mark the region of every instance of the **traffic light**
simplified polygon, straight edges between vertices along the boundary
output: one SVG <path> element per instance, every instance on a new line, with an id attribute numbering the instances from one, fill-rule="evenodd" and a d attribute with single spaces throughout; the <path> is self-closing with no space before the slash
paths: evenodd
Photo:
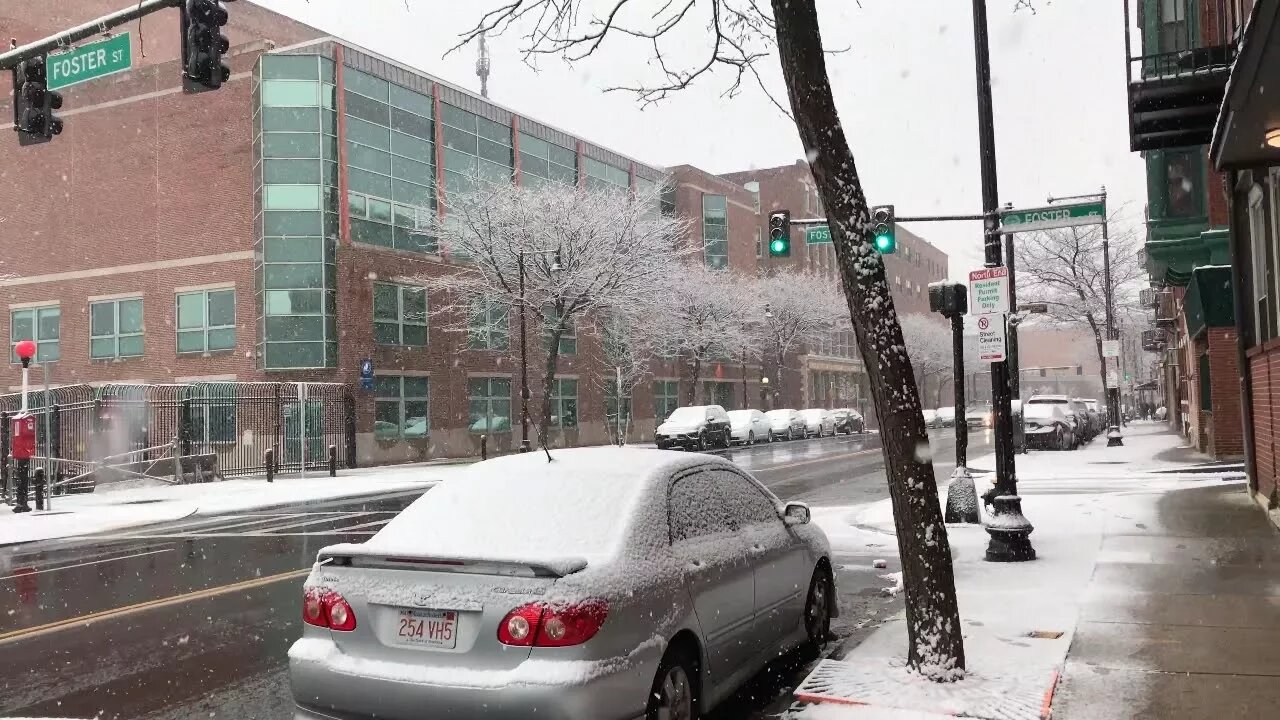
<path id="1" fill-rule="evenodd" d="M 781 210 L 769 214 L 769 244 L 768 248 L 770 257 L 790 257 L 791 251 L 790 214 L 788 210 Z"/>
<path id="2" fill-rule="evenodd" d="M 19 141 L 22 146 L 46 142 L 63 130 L 63 121 L 52 113 L 61 108 L 63 99 L 61 94 L 47 89 L 47 68 L 44 56 L 35 56 L 24 61 L 13 69 L 14 105 L 14 124 L 19 134 Z"/>
<path id="3" fill-rule="evenodd" d="M 967 288 L 963 283 L 936 282 L 930 284 L 928 288 L 928 296 L 930 304 L 930 310 L 949 318 L 965 314 L 968 310 L 967 303 Z"/>
<path id="4" fill-rule="evenodd" d="M 894 209 L 893 205 L 874 206 L 871 210 L 871 220 L 873 224 L 874 237 L 873 241 L 875 249 L 882 254 L 891 254 L 896 252 L 896 230 Z"/>
<path id="5" fill-rule="evenodd" d="M 229 41 L 221 32 L 221 27 L 228 22 L 228 12 L 219 0 L 185 0 L 185 4 L 180 9 L 180 24 L 182 35 L 183 82 L 184 92 L 194 93 L 217 89 L 230 78 L 230 68 L 222 62 L 222 57 L 229 49 Z"/>

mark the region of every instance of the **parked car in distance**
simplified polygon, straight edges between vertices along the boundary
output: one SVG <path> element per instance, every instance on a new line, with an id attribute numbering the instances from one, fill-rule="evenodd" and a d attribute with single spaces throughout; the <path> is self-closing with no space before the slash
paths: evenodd
<path id="1" fill-rule="evenodd" d="M 983 405 L 985 406 L 975 406 L 967 409 L 965 419 L 969 429 L 974 430 L 984 428 L 989 428 L 993 426 L 993 418 L 992 407 Z"/>
<path id="2" fill-rule="evenodd" d="M 941 407 L 936 410 L 935 422 L 937 427 L 954 427 L 956 416 L 954 407 Z"/>
<path id="3" fill-rule="evenodd" d="M 819 408 L 811 408 L 801 411 L 801 415 L 804 421 L 806 437 L 824 437 L 835 433 L 833 417 L 831 411 Z"/>
<path id="4" fill-rule="evenodd" d="M 799 412 L 793 409 L 776 409 L 765 413 L 770 422 L 772 439 L 795 439 L 805 437 L 806 430 L 804 421 Z"/>
<path id="5" fill-rule="evenodd" d="M 1073 405 L 1069 397 L 1065 395 L 1034 395 L 1024 402 L 1024 414 L 1030 411 L 1031 406 L 1040 405 L 1052 405 L 1061 408 L 1068 418 L 1072 420 L 1073 442 L 1075 446 L 1083 442 L 1087 431 L 1087 412 L 1081 412 L 1082 404 Z"/>
<path id="6" fill-rule="evenodd" d="M 861 433 L 865 432 L 865 419 L 858 411 L 850 408 L 839 408 L 832 411 L 836 434 L 842 432 L 848 434 Z"/>
<path id="7" fill-rule="evenodd" d="M 727 413 L 731 423 L 731 441 L 737 443 L 748 445 L 761 441 L 772 441 L 769 419 L 759 410 L 751 409 L 749 410 L 734 410 Z"/>
<path id="8" fill-rule="evenodd" d="M 660 450 L 676 447 L 687 449 L 707 450 L 714 447 L 727 448 L 731 441 L 731 424 L 727 412 L 720 405 L 708 405 L 704 406 L 688 406 L 677 408 L 655 431 L 655 443 Z"/>
<path id="9" fill-rule="evenodd" d="M 925 425 L 929 428 L 939 427 L 937 424 L 938 420 L 938 410 L 934 409 L 923 409 L 922 412 Z"/>
<path id="10" fill-rule="evenodd" d="M 1098 400 L 1086 398 L 1073 398 L 1073 400 L 1078 400 L 1084 404 L 1091 420 L 1091 435 L 1096 436 L 1102 434 L 1106 428 L 1106 418 L 1103 409 Z"/>
<path id="11" fill-rule="evenodd" d="M 724 458 L 631 448 L 597 447 L 551 450 L 554 463 L 537 453 L 511 455 L 475 464 L 427 492 L 365 542 L 325 546 L 301 590 L 302 635 L 288 652 L 295 720 L 342 718 L 418 719 L 428 707 L 434 718 L 558 718 L 562 720 L 619 720 L 646 717 L 694 718 L 708 712 L 776 658 L 796 648 L 821 649 L 837 612 L 829 542 L 803 503 L 784 503 L 753 477 Z M 756 549 L 742 553 L 743 541 Z"/>
<path id="12" fill-rule="evenodd" d="M 1023 408 L 1024 438 L 1028 449 L 1044 449 L 1067 450 L 1077 446 L 1074 421 L 1065 407 L 1055 403 L 1033 403 L 1029 401 Z"/>

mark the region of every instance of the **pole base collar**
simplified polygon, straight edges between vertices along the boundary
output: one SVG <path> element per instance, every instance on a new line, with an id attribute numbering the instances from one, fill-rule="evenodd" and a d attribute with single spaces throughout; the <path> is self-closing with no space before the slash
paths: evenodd
<path id="1" fill-rule="evenodd" d="M 990 562 L 1022 562 L 1036 559 L 1036 553 L 1028 537 L 1034 529 L 1021 511 L 1021 498 L 1015 495 L 1003 495 L 993 498 L 993 515 L 983 524 L 990 537 L 985 559 Z"/>

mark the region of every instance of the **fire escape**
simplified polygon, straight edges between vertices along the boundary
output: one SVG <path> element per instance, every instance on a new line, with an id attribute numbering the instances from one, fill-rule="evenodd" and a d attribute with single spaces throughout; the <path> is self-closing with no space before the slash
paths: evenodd
<path id="1" fill-rule="evenodd" d="M 1238 26 L 1239 0 L 1124 0 L 1127 67 L 1127 88 L 1132 152 L 1208 144 L 1210 140 L 1235 55 L 1234 28 Z M 1132 36 L 1135 18 L 1138 37 Z M 1129 9 L 1136 4 L 1136 17 Z"/>

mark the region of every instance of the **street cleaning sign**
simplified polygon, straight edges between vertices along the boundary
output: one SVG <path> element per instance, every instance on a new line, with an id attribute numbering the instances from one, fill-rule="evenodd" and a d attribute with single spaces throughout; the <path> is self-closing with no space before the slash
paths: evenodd
<path id="1" fill-rule="evenodd" d="M 806 229 L 806 244 L 829 244 L 833 243 L 832 236 L 828 225 L 820 225 L 812 227 Z"/>
<path id="2" fill-rule="evenodd" d="M 1104 358 L 1118 358 L 1120 355 L 1120 344 L 1118 340 L 1104 340 L 1102 343 L 1102 354 Z"/>
<path id="3" fill-rule="evenodd" d="M 1105 220 L 1105 203 L 1101 201 L 1083 203 L 1058 205 L 1028 209 L 1010 209 L 1001 212 L 1001 232 L 1006 233 L 1026 232 L 1077 226 L 1102 224 Z"/>
<path id="4" fill-rule="evenodd" d="M 969 314 L 978 315 L 1010 312 L 1008 268 L 1003 266 L 970 271 L 969 276 Z"/>
<path id="5" fill-rule="evenodd" d="M 977 315 L 978 347 L 979 358 L 980 362 L 1001 362 L 1006 360 L 1006 316 L 1002 313 Z"/>
<path id="6" fill-rule="evenodd" d="M 94 43 L 90 43 L 61 54 L 52 54 L 47 57 L 47 86 L 50 91 L 109 75 L 129 70 L 132 63 L 130 37 L 128 31 Z"/>

